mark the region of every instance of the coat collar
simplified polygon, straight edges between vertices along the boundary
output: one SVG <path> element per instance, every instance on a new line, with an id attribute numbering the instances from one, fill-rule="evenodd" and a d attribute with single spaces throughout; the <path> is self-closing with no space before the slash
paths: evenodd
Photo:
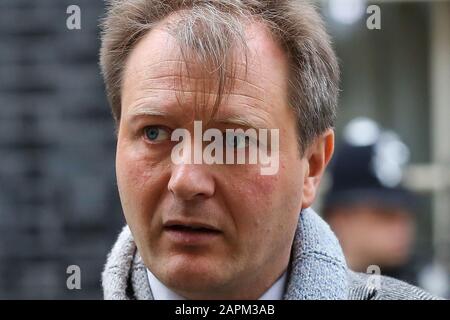
<path id="1" fill-rule="evenodd" d="M 348 277 L 348 270 L 342 250 L 336 237 L 326 222 L 311 209 L 309 208 L 302 211 L 300 215 L 292 250 L 288 284 L 285 296 L 287 300 L 347 299 L 349 290 Z"/>
<path id="2" fill-rule="evenodd" d="M 301 211 L 291 253 L 291 259 L 288 269 L 288 281 L 284 298 L 288 300 L 324 299 L 347 299 L 349 290 L 348 277 L 348 271 L 342 251 L 337 239 L 329 227 L 312 209 L 309 208 Z M 125 226 L 112 249 L 108 257 L 102 277 L 102 282 L 105 299 L 122 300 L 132 299 L 143 300 L 153 299 L 146 272 L 146 268 L 138 252 L 129 228 Z"/>

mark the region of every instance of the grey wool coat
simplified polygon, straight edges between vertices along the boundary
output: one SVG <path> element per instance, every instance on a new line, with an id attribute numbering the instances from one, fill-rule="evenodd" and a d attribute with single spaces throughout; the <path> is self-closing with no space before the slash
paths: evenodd
<path id="1" fill-rule="evenodd" d="M 332 300 L 344 299 L 349 300 L 436 299 L 432 295 L 418 288 L 401 281 L 380 275 L 374 275 L 352 272 L 347 266 L 339 242 L 329 227 L 311 208 L 301 211 L 292 249 L 291 259 L 288 269 L 288 278 L 283 299 L 294 300 L 321 299 Z M 154 299 L 148 281 L 146 269 L 138 252 L 129 228 L 125 226 L 108 257 L 102 277 L 102 282 L 104 298 L 111 300 L 143 300 Z"/>

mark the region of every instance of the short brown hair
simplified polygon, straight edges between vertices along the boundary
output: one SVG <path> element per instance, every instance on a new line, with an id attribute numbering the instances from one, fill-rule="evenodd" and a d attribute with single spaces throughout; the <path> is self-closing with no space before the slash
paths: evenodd
<path id="1" fill-rule="evenodd" d="M 115 121 L 119 124 L 121 109 L 121 80 L 126 59 L 137 42 L 159 22 L 176 12 L 183 14 L 183 19 L 179 19 L 174 33 L 181 47 L 189 47 L 198 55 L 216 65 L 219 75 L 218 95 L 219 102 L 224 90 L 226 71 L 223 62 L 227 60 L 230 48 L 244 38 L 245 26 L 249 19 L 256 19 L 264 23 L 285 51 L 290 64 L 289 89 L 289 102 L 297 117 L 300 147 L 303 151 L 315 137 L 334 126 L 338 94 L 339 67 L 323 22 L 316 9 L 309 1 L 303 0 L 109 0 L 106 15 L 101 24 L 102 28 L 100 58 L 100 64 L 106 87 L 107 94 Z"/>

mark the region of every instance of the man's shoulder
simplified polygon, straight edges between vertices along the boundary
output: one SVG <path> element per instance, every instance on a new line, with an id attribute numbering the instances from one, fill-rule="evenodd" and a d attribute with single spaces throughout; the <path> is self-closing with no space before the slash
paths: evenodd
<path id="1" fill-rule="evenodd" d="M 422 289 L 399 280 L 385 276 L 361 273 L 350 271 L 348 272 L 350 286 L 349 299 L 356 300 L 429 300 L 440 299 L 427 292 Z"/>

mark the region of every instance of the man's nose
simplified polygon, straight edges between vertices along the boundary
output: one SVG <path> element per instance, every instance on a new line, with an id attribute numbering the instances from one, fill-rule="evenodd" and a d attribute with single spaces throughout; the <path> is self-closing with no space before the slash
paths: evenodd
<path id="1" fill-rule="evenodd" d="M 187 200 L 185 201 L 193 200 L 197 198 L 207 198 L 212 196 L 215 191 L 215 185 L 213 177 L 208 171 L 205 164 L 182 164 L 174 166 L 168 186 L 169 191 L 176 197 L 181 200 Z"/>

